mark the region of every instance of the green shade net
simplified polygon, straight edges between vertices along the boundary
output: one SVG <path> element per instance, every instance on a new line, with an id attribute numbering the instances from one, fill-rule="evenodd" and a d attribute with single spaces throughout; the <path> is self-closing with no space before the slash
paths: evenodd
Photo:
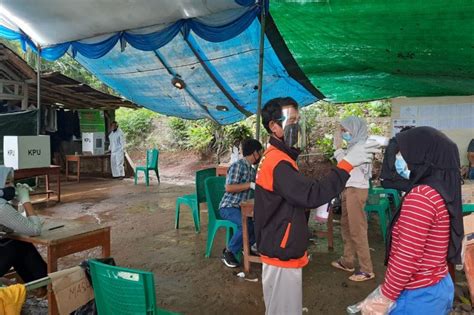
<path id="1" fill-rule="evenodd" d="M 347 0 L 308 1 L 272 0 L 270 4 L 270 12 L 291 53 L 310 81 L 330 100 L 336 102 L 349 102 L 370 100 L 401 96 L 423 96 L 474 95 L 474 0 L 451 1 L 441 0 L 402 0 L 392 1 L 370 0 L 363 1 Z"/>

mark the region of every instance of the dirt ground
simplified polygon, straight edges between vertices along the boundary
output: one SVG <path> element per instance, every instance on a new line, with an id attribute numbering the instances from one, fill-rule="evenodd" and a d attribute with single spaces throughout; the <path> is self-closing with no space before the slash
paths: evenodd
<path id="1" fill-rule="evenodd" d="M 186 207 L 181 208 L 180 229 L 174 229 L 176 197 L 193 192 L 194 171 L 213 165 L 212 161 L 190 153 L 183 158 L 183 153 L 173 152 L 160 154 L 160 167 L 161 185 L 153 175 L 150 187 L 146 188 L 142 177 L 138 185 L 133 185 L 133 179 L 117 180 L 86 177 L 79 183 L 62 181 L 62 203 L 53 202 L 38 204 L 41 214 L 48 217 L 94 222 L 112 227 L 112 255 L 120 266 L 152 271 L 155 276 L 157 302 L 160 307 L 184 314 L 264 314 L 264 305 L 261 284 L 261 266 L 253 263 L 250 278 L 258 278 L 258 282 L 250 282 L 236 276 L 243 268 L 229 269 L 219 260 L 224 246 L 224 231 L 220 231 L 216 237 L 211 257 L 204 258 L 207 235 L 207 211 L 205 206 L 201 208 L 202 233 L 195 233 L 190 210 Z M 305 314 L 345 314 L 346 307 L 362 299 L 383 280 L 384 268 L 383 264 L 384 246 L 376 216 L 369 222 L 369 238 L 376 279 L 363 283 L 354 283 L 347 279 L 350 274 L 332 268 L 329 263 L 342 255 L 342 243 L 339 223 L 335 223 L 335 247 L 333 251 L 328 251 L 326 239 L 318 239 L 310 245 L 311 263 L 304 268 L 303 277 Z M 303 172 L 309 176 L 321 178 L 331 165 L 311 158 L 300 166 Z M 96 249 L 66 257 L 59 262 L 60 269 L 76 265 L 85 259 L 100 256 L 100 250 Z M 314 230 L 325 229 L 325 225 L 318 224 L 311 217 L 309 226 Z M 40 314 L 36 311 L 26 314 Z M 44 249 L 40 249 L 41 254 L 45 254 Z"/>
<path id="2" fill-rule="evenodd" d="M 181 211 L 179 231 L 174 228 L 176 197 L 193 192 L 193 174 L 195 170 L 206 166 L 206 162 L 179 162 L 179 156 L 171 155 L 160 167 L 162 183 L 158 184 L 155 178 L 151 181 L 151 187 L 145 187 L 143 180 L 135 186 L 132 179 L 118 180 L 94 178 L 85 178 L 79 182 L 62 182 L 62 202 L 58 204 L 52 202 L 42 207 L 41 214 L 50 217 L 95 222 L 112 227 L 112 254 L 118 265 L 152 271 L 155 276 L 157 302 L 160 307 L 186 314 L 264 314 L 261 281 L 261 265 L 252 264 L 252 271 L 258 278 L 258 282 L 249 282 L 234 275 L 242 268 L 227 269 L 219 259 L 224 245 L 224 231 L 218 233 L 210 259 L 204 257 L 207 234 L 207 209 L 201 210 L 202 232 L 195 234 L 190 212 L 185 206 Z M 349 274 L 332 268 L 329 263 L 341 255 L 342 249 L 339 225 L 335 225 L 335 251 L 328 251 L 326 239 L 319 239 L 308 249 L 313 259 L 304 270 L 304 306 L 307 310 L 306 314 L 345 314 L 346 306 L 361 300 L 383 279 L 383 243 L 378 222 L 372 219 L 369 226 L 373 260 L 377 276 L 376 280 L 363 283 L 354 283 L 347 280 Z M 100 255 L 99 249 L 66 257 L 59 262 L 59 268 L 66 268 L 77 264 L 84 259 Z M 326 228 L 311 220 L 312 229 Z"/>

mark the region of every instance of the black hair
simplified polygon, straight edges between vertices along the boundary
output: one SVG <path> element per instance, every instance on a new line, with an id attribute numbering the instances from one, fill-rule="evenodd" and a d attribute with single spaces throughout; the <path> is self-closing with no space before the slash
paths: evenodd
<path id="1" fill-rule="evenodd" d="M 0 193 L 1 197 L 0 198 L 2 198 L 8 201 L 12 200 L 15 196 L 15 188 L 13 187 L 5 187 L 1 189 L 0 188 Z"/>
<path id="2" fill-rule="evenodd" d="M 112 124 L 114 124 L 118 126 L 118 125 L 117 121 L 112 121 L 111 125 Z"/>
<path id="3" fill-rule="evenodd" d="M 242 153 L 244 157 L 252 154 L 257 151 L 259 151 L 263 149 L 262 145 L 258 140 L 254 139 L 248 139 L 244 141 L 242 145 Z"/>
<path id="4" fill-rule="evenodd" d="M 291 106 L 298 110 L 298 104 L 293 98 L 289 97 L 278 97 L 280 98 L 275 98 L 268 101 L 264 106 L 262 110 L 262 124 L 269 134 L 273 133 L 270 129 L 269 125 L 272 120 L 276 122 L 281 121 L 282 115 L 282 107 L 287 106 Z"/>

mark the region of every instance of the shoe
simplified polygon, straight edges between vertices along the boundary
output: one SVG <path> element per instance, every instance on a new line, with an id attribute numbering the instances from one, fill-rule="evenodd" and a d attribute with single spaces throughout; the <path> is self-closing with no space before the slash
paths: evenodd
<path id="1" fill-rule="evenodd" d="M 330 264 L 335 268 L 343 270 L 349 272 L 353 272 L 356 270 L 353 268 L 349 268 L 343 265 L 341 261 L 341 259 L 338 259 L 340 260 L 334 261 Z"/>
<path id="2" fill-rule="evenodd" d="M 239 262 L 236 259 L 233 253 L 225 248 L 223 251 L 223 255 L 221 259 L 224 264 L 228 267 L 231 268 L 235 268 L 239 266 Z"/>
<path id="3" fill-rule="evenodd" d="M 361 282 L 373 279 L 375 278 L 375 274 L 373 273 L 368 273 L 360 271 L 355 273 L 347 279 L 357 282 Z"/>
<path id="4" fill-rule="evenodd" d="M 260 256 L 260 253 L 258 252 L 257 245 L 255 242 L 251 247 L 250 250 L 250 254 L 254 256 Z"/>

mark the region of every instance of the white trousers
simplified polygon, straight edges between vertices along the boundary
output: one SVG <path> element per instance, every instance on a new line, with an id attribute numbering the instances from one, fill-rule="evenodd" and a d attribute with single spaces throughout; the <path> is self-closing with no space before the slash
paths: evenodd
<path id="1" fill-rule="evenodd" d="M 111 168 L 112 176 L 115 177 L 123 177 L 125 176 L 124 165 L 124 154 L 123 152 L 119 152 L 117 153 L 112 153 L 111 156 Z"/>
<path id="2" fill-rule="evenodd" d="M 270 265 L 263 263 L 262 278 L 263 291 L 266 310 L 265 314 L 268 315 L 302 315 L 302 268 L 283 268 Z"/>

